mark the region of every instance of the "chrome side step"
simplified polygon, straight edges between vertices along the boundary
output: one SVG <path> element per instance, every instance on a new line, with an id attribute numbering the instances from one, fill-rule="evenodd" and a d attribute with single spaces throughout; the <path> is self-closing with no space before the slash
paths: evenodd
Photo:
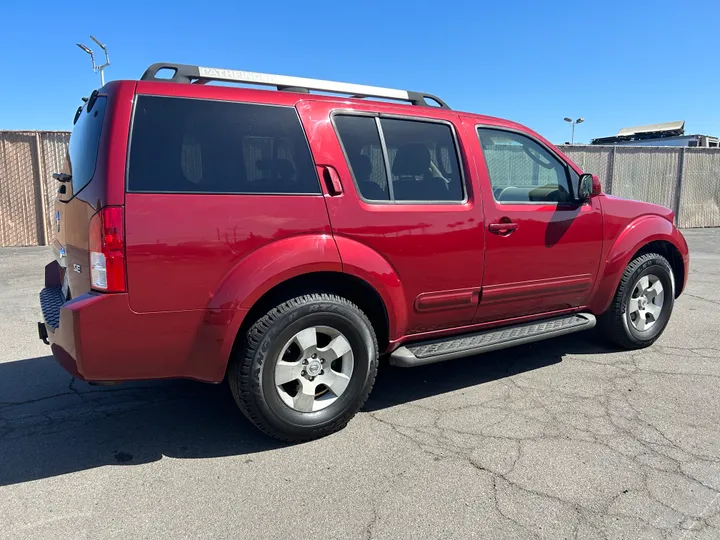
<path id="1" fill-rule="evenodd" d="M 390 355 L 390 363 L 395 366 L 404 367 L 413 367 L 497 350 L 559 336 L 593 328 L 596 323 L 595 317 L 587 312 L 570 315 L 488 330 L 481 332 L 409 344 L 398 348 Z"/>

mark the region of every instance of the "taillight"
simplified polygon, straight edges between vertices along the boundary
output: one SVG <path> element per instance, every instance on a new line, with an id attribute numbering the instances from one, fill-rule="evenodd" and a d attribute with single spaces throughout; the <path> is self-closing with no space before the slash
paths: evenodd
<path id="1" fill-rule="evenodd" d="M 105 292 L 124 292 L 126 287 L 125 249 L 124 238 L 123 207 L 104 207 L 90 219 L 89 241 L 91 285 L 93 289 Z"/>

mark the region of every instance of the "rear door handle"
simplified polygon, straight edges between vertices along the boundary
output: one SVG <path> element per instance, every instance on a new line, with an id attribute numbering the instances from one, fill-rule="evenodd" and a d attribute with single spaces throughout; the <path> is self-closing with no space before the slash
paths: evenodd
<path id="1" fill-rule="evenodd" d="M 492 223 L 488 225 L 488 229 L 490 232 L 501 233 L 506 233 L 508 234 L 518 229 L 519 224 L 512 222 L 499 222 L 497 223 Z"/>
<path id="2" fill-rule="evenodd" d="M 334 167 L 326 165 L 327 166 L 322 166 L 323 173 L 323 177 L 327 187 L 329 194 L 333 196 L 337 196 L 343 193 L 342 185 L 338 174 Z"/>

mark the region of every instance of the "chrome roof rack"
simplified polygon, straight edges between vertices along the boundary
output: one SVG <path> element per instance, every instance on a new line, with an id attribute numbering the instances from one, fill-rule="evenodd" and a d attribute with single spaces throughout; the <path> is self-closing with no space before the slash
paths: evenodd
<path id="1" fill-rule="evenodd" d="M 189 65 L 169 63 L 157 63 L 150 66 L 140 78 L 144 81 L 155 81 L 197 84 L 204 84 L 214 81 L 232 82 L 272 86 L 279 90 L 307 93 L 311 90 L 348 95 L 352 97 L 375 97 L 408 102 L 414 105 L 431 106 L 426 100 L 434 101 L 442 108 L 450 109 L 448 105 L 442 100 L 436 96 L 426 93 L 331 81 L 237 70 L 213 68 Z M 157 75 L 161 72 L 167 72 L 167 77 Z"/>

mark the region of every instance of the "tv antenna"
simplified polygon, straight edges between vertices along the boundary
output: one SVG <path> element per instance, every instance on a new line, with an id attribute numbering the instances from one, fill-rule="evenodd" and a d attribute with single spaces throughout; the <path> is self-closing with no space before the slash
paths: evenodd
<path id="1" fill-rule="evenodd" d="M 103 51 L 105 55 L 105 63 L 101 65 L 96 64 L 93 50 L 86 46 L 79 43 L 75 44 L 82 50 L 86 53 L 90 55 L 93 71 L 100 74 L 101 87 L 105 85 L 104 73 L 104 69 L 111 64 L 110 63 L 107 47 L 96 38 L 90 34 L 90 37 Z"/>

